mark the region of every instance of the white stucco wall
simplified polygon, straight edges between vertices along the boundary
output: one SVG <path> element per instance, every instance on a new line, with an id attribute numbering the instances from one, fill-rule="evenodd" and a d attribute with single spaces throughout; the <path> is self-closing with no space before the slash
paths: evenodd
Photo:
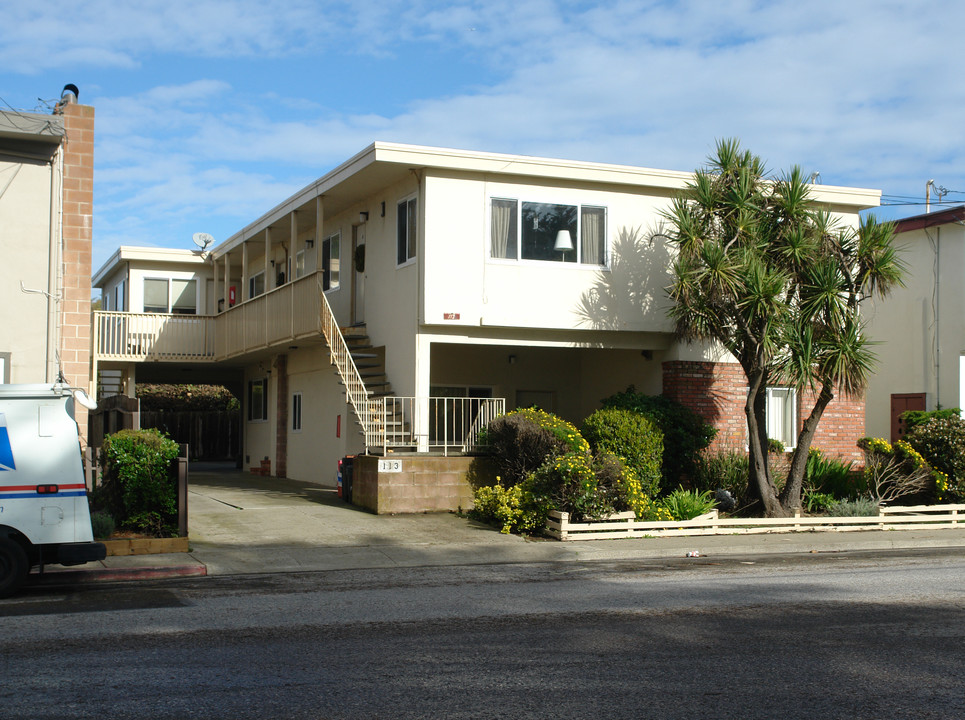
<path id="1" fill-rule="evenodd" d="M 586 185 L 496 181 L 483 176 L 437 175 L 426 177 L 427 213 L 426 229 L 424 323 L 429 324 L 500 327 L 568 329 L 605 329 L 629 331 L 668 332 L 671 328 L 665 312 L 667 305 L 663 290 L 669 280 L 670 253 L 660 240 L 648 241 L 659 225 L 659 212 L 669 201 L 666 191 L 654 189 L 652 195 L 636 189 Z M 606 207 L 608 264 L 604 267 L 564 262 L 490 259 L 490 202 L 492 198 L 511 198 L 523 201 Z"/>
<path id="2" fill-rule="evenodd" d="M 51 168 L 49 164 L 22 159 L 11 161 L 0 158 L 0 262 L 7 270 L 5 282 L 0 283 L 0 302 L 5 320 L 0 325 L 0 353 L 10 353 L 10 381 L 14 383 L 45 382 L 48 365 L 56 373 L 55 357 L 47 355 L 48 327 L 48 300 L 43 294 L 21 292 L 21 282 L 26 289 L 57 293 L 57 288 L 49 286 L 51 203 Z"/>
<path id="3" fill-rule="evenodd" d="M 878 358 L 876 369 L 870 380 L 866 396 L 866 428 L 870 436 L 890 437 L 890 406 L 892 394 L 926 393 L 927 408 L 956 407 L 961 403 L 960 358 L 965 352 L 965 324 L 961 321 L 965 307 L 965 229 L 955 223 L 941 226 L 901 233 L 895 238 L 903 260 L 908 265 L 904 288 L 898 288 L 886 299 L 867 303 L 863 309 L 868 325 L 868 336 L 879 344 L 873 348 Z"/>

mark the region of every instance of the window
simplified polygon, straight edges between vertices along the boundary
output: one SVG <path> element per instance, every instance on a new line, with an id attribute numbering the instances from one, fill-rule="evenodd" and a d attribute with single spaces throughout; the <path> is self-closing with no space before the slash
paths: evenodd
<path id="1" fill-rule="evenodd" d="M 401 265 L 414 258 L 416 253 L 417 231 L 417 211 L 416 198 L 412 198 L 398 204 L 397 247 L 397 264 Z"/>
<path id="2" fill-rule="evenodd" d="M 143 308 L 144 313 L 167 313 L 169 308 L 168 301 L 168 281 L 165 279 L 144 279 L 144 285 Z"/>
<path id="3" fill-rule="evenodd" d="M 494 198 L 491 204 L 490 256 L 497 259 L 554 261 L 598 265 L 606 265 L 606 208 L 601 207 L 531 202 Z"/>
<path id="4" fill-rule="evenodd" d="M 339 287 L 340 275 L 340 233 L 336 233 L 322 240 L 322 264 L 323 276 L 322 281 L 324 290 L 335 289 Z"/>
<path id="5" fill-rule="evenodd" d="M 11 352 L 0 352 L 0 384 L 8 384 L 10 381 L 10 366 Z"/>
<path id="6" fill-rule="evenodd" d="M 115 311 L 125 311 L 126 307 L 126 280 L 122 280 L 114 289 L 114 298 L 111 309 Z"/>
<path id="7" fill-rule="evenodd" d="M 248 299 L 254 298 L 265 292 L 265 275 L 264 271 L 261 271 L 249 277 L 248 282 Z"/>
<path id="8" fill-rule="evenodd" d="M 797 427 L 796 391 L 791 388 L 779 388 L 775 387 L 766 389 L 766 417 L 768 438 L 780 441 L 786 449 L 791 450 L 796 446 L 798 428 Z"/>
<path id="9" fill-rule="evenodd" d="M 152 313 L 196 314 L 197 308 L 197 282 L 193 279 L 162 279 L 144 278 L 143 312 Z M 119 303 L 115 295 L 115 308 L 119 309 L 123 304 L 123 299 Z"/>
<path id="10" fill-rule="evenodd" d="M 268 418 L 267 396 L 268 384 L 267 378 L 249 381 L 248 386 L 248 421 L 266 421 Z"/>
<path id="11" fill-rule="evenodd" d="M 295 392 L 292 397 L 292 406 L 291 410 L 292 426 L 292 430 L 295 432 L 300 432 L 302 428 L 302 392 Z"/>

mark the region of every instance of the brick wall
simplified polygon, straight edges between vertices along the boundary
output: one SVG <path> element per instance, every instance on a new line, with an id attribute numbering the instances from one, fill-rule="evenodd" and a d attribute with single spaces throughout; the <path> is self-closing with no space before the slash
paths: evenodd
<path id="1" fill-rule="evenodd" d="M 378 472 L 378 457 L 373 456 L 355 456 L 353 474 L 352 503 L 380 514 L 436 512 L 472 508 L 473 494 L 468 478 L 475 457 L 446 457 L 414 456 L 388 457 L 402 462 L 402 472 Z"/>
<path id="2" fill-rule="evenodd" d="M 68 103 L 60 107 L 64 120 L 66 139 L 64 149 L 62 226 L 63 248 L 63 283 L 61 304 L 61 366 L 68 382 L 73 386 L 90 389 L 91 276 L 93 187 L 94 107 Z M 77 405 L 74 413 L 86 444 L 87 411 Z"/>
<path id="3" fill-rule="evenodd" d="M 663 394 L 693 410 L 719 430 L 710 448 L 711 451 L 733 450 L 746 451 L 746 422 L 744 414 L 747 384 L 743 371 L 736 363 L 671 361 L 663 363 Z M 838 395 L 826 408 L 812 444 L 828 454 L 863 463 L 863 453 L 854 445 L 864 434 L 864 399 Z M 798 404 L 798 432 L 803 421 L 813 408 L 814 396 L 808 391 L 801 393 Z"/>

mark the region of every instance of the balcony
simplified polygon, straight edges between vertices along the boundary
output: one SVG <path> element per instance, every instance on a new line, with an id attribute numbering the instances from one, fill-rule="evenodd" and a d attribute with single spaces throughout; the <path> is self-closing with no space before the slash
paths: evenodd
<path id="1" fill-rule="evenodd" d="M 211 362 L 224 360 L 307 337 L 321 337 L 319 273 L 313 273 L 235 306 L 216 316 L 136 313 L 96 311 L 93 320 L 93 347 L 96 361 L 124 361 Z"/>

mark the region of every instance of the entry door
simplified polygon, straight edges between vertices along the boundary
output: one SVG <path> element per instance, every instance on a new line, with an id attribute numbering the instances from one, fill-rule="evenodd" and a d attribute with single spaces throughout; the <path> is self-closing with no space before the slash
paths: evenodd
<path id="1" fill-rule="evenodd" d="M 924 411 L 926 408 L 926 397 L 925 393 L 913 393 L 909 394 L 891 394 L 891 441 L 893 442 L 902 438 L 907 430 L 900 416 L 907 411 Z"/>
<path id="2" fill-rule="evenodd" d="M 364 225 L 353 226 L 352 251 L 353 282 L 352 301 L 352 324 L 364 323 L 364 300 L 365 256 L 365 229 Z"/>

